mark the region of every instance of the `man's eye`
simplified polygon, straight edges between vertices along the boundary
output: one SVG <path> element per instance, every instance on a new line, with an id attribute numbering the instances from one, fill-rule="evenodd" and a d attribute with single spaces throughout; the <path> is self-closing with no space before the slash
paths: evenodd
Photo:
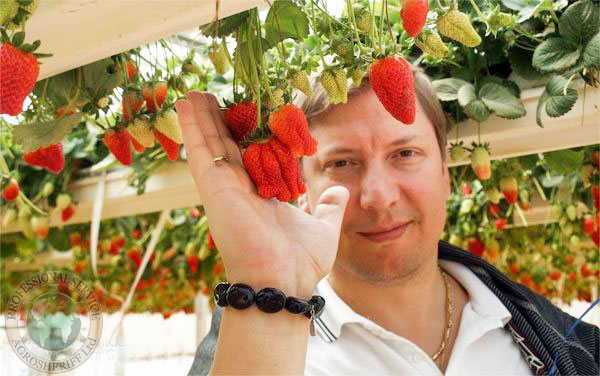
<path id="1" fill-rule="evenodd" d="M 407 150 L 402 150 L 396 153 L 396 155 L 399 155 L 404 158 L 408 158 L 415 155 L 416 153 L 416 151 L 411 149 L 405 149 Z"/>
<path id="2" fill-rule="evenodd" d="M 336 160 L 326 164 L 325 168 L 332 168 L 337 169 L 345 167 L 349 165 L 349 161 L 347 160 Z"/>

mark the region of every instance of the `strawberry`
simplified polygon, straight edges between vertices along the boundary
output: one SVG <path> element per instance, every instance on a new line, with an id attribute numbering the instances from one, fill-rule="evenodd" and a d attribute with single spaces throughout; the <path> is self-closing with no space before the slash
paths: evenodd
<path id="1" fill-rule="evenodd" d="M 448 55 L 449 51 L 447 45 L 443 42 L 438 33 L 429 31 L 421 33 L 417 39 L 415 40 L 415 44 L 425 53 L 435 58 L 440 59 L 444 58 Z"/>
<path id="2" fill-rule="evenodd" d="M 472 193 L 472 189 L 470 184 L 467 182 L 463 182 L 461 189 L 464 196 L 468 196 L 469 195 Z"/>
<path id="3" fill-rule="evenodd" d="M 497 218 L 495 222 L 495 226 L 498 231 L 502 231 L 502 230 L 506 229 L 508 223 L 506 218 Z"/>
<path id="4" fill-rule="evenodd" d="M 167 89 L 168 87 L 166 82 L 157 82 L 157 83 L 146 85 L 142 88 L 142 94 L 146 102 L 146 106 L 149 112 L 154 113 L 158 112 L 162 106 L 167 96 Z"/>
<path id="5" fill-rule="evenodd" d="M 37 58 L 31 53 L 22 50 L 9 43 L 3 43 L 0 47 L 0 114 L 7 114 L 12 116 L 16 116 L 22 112 L 23 103 L 25 99 L 33 90 L 39 74 L 39 64 Z"/>
<path id="6" fill-rule="evenodd" d="M 499 217 L 501 210 L 500 206 L 498 204 L 490 203 L 488 207 L 488 211 L 491 215 L 495 217 Z"/>
<path id="7" fill-rule="evenodd" d="M 485 253 L 489 261 L 494 262 L 498 259 L 500 252 L 500 243 L 495 239 L 490 239 L 486 244 L 486 246 Z"/>
<path id="8" fill-rule="evenodd" d="M 212 270 L 215 275 L 221 275 L 225 270 L 224 266 L 222 262 L 223 261 L 219 261 L 215 263 Z"/>
<path id="9" fill-rule="evenodd" d="M 124 165 L 131 165 L 132 161 L 131 138 L 130 134 L 124 129 L 115 131 L 113 130 L 108 130 L 103 137 L 103 141 L 112 154 Z"/>
<path id="10" fill-rule="evenodd" d="M 197 255 L 191 255 L 187 257 L 186 261 L 191 273 L 197 273 L 199 264 L 199 260 L 200 261 Z"/>
<path id="11" fill-rule="evenodd" d="M 138 73 L 138 69 L 137 65 L 133 60 L 129 59 L 130 60 L 127 60 L 125 64 L 125 68 L 127 72 L 127 76 L 129 81 L 132 81 L 137 77 Z"/>
<path id="12" fill-rule="evenodd" d="M 81 234 L 77 232 L 74 232 L 69 234 L 69 242 L 72 247 L 78 246 L 81 245 L 82 241 L 82 239 Z"/>
<path id="13" fill-rule="evenodd" d="M 168 319 L 172 316 L 173 312 L 171 311 L 163 311 L 162 314 L 164 320 Z"/>
<path id="14" fill-rule="evenodd" d="M 86 266 L 86 262 L 83 260 L 81 260 L 76 262 L 73 269 L 75 273 L 80 274 L 84 271 Z"/>
<path id="15" fill-rule="evenodd" d="M 428 10 L 428 0 L 404 0 L 400 14 L 404 30 L 413 38 L 419 34 L 423 28 L 426 22 Z"/>
<path id="16" fill-rule="evenodd" d="M 369 33 L 371 29 L 372 25 L 372 15 L 367 9 L 363 8 L 359 8 L 354 11 L 354 14 L 357 28 L 361 31 L 365 33 Z"/>
<path id="17" fill-rule="evenodd" d="M 129 88 L 123 93 L 122 102 L 122 109 L 123 119 L 126 121 L 131 121 L 137 113 L 142 107 L 144 103 L 144 98 L 139 90 Z"/>
<path id="18" fill-rule="evenodd" d="M 299 174 L 299 163 L 290 150 L 275 137 L 265 142 L 255 143 L 251 144 L 245 151 L 243 155 L 243 164 L 250 177 L 256 186 L 259 195 L 264 198 L 276 198 L 281 201 L 287 202 L 296 199 L 300 194 L 304 193 L 306 188 Z"/>
<path id="19" fill-rule="evenodd" d="M 594 273 L 589 267 L 588 264 L 583 264 L 580 268 L 580 270 L 582 277 L 586 278 L 595 274 Z"/>
<path id="20" fill-rule="evenodd" d="M 57 174 L 63 170 L 65 162 L 61 142 L 40 148 L 30 152 L 25 153 L 23 156 L 24 161 L 29 165 L 41 167 L 55 174 Z"/>
<path id="21" fill-rule="evenodd" d="M 208 237 L 207 235 L 208 241 L 207 246 L 209 250 L 215 249 L 217 248 L 213 238 L 210 232 L 208 232 Z"/>
<path id="22" fill-rule="evenodd" d="M 44 239 L 48 236 L 49 230 L 49 221 L 47 217 L 40 217 L 36 216 L 31 218 L 30 223 L 31 223 L 31 227 L 33 231 L 39 239 Z"/>
<path id="23" fill-rule="evenodd" d="M 316 152 L 317 144 L 316 140 L 312 137 L 309 131 L 307 118 L 302 110 L 297 106 L 290 104 L 286 104 L 276 111 L 271 113 L 269 117 L 269 127 L 271 131 L 279 141 L 285 145 L 291 151 L 294 156 L 298 157 L 303 155 L 310 156 Z"/>
<path id="24" fill-rule="evenodd" d="M 199 209 L 195 207 L 191 209 L 190 213 L 192 217 L 197 219 L 198 218 L 201 216 L 201 213 Z"/>
<path id="25" fill-rule="evenodd" d="M 125 244 L 125 238 L 123 238 L 123 237 L 118 235 L 113 237 L 110 243 L 109 253 L 116 255 L 118 254 Z"/>
<path id="26" fill-rule="evenodd" d="M 135 266 L 139 268 L 141 264 L 142 260 L 142 256 L 140 250 L 136 248 L 131 249 L 127 251 L 127 256 L 130 260 L 134 262 Z"/>
<path id="27" fill-rule="evenodd" d="M 468 152 L 461 143 L 455 143 L 451 145 L 450 151 L 450 155 L 451 161 L 456 162 L 460 162 L 468 158 Z"/>
<path id="28" fill-rule="evenodd" d="M 508 203 L 513 204 L 517 202 L 518 190 L 518 184 L 517 179 L 511 176 L 509 177 L 505 177 L 500 180 L 499 187 Z"/>
<path id="29" fill-rule="evenodd" d="M 292 86 L 293 87 L 299 90 L 303 93 L 308 97 L 312 96 L 312 91 L 307 74 L 303 71 L 297 71 L 291 75 L 290 81 Z"/>
<path id="30" fill-rule="evenodd" d="M 142 235 L 142 233 L 140 229 L 136 228 L 132 230 L 131 234 L 132 238 L 136 239 L 140 239 Z"/>
<path id="31" fill-rule="evenodd" d="M 600 248 L 600 230 L 596 230 L 596 231 L 592 233 L 591 237 L 594 242 L 598 248 L 599 246 Z"/>
<path id="32" fill-rule="evenodd" d="M 242 101 L 244 102 L 234 103 L 225 110 L 224 117 L 224 121 L 230 131 L 233 138 L 236 142 L 240 142 L 245 137 L 251 133 L 257 126 L 257 108 L 255 103 L 250 101 Z"/>
<path id="33" fill-rule="evenodd" d="M 179 145 L 168 137 L 155 129 L 153 132 L 156 139 L 158 140 L 166 154 L 169 160 L 174 161 L 178 159 L 179 155 Z"/>
<path id="34" fill-rule="evenodd" d="M 350 76 L 352 80 L 354 87 L 359 87 L 361 86 L 366 73 L 365 70 L 357 67 L 352 70 Z"/>
<path id="35" fill-rule="evenodd" d="M 154 125 L 155 129 L 159 131 L 162 134 L 170 139 L 174 142 L 178 144 L 182 144 L 183 140 L 181 130 L 178 119 L 177 113 L 172 109 L 162 113 L 158 116 Z"/>
<path id="36" fill-rule="evenodd" d="M 133 140 L 137 141 L 137 143 L 145 148 L 149 148 L 154 146 L 155 142 L 155 138 L 153 133 L 149 121 L 144 117 L 139 117 L 134 119 L 133 123 L 128 125 L 127 129 L 131 136 Z"/>
<path id="37" fill-rule="evenodd" d="M 75 206 L 73 205 L 69 205 L 69 206 L 61 211 L 61 218 L 63 222 L 65 222 L 69 220 L 74 214 L 75 210 Z"/>
<path id="38" fill-rule="evenodd" d="M 477 256 L 482 256 L 485 250 L 485 246 L 483 242 L 480 239 L 476 238 L 472 238 L 468 240 L 468 251 Z"/>
<path id="39" fill-rule="evenodd" d="M 319 81 L 327 93 L 329 100 L 331 104 L 346 103 L 347 101 L 347 78 L 344 70 L 340 68 L 335 68 L 337 69 L 323 71 L 319 79 Z"/>
<path id="40" fill-rule="evenodd" d="M 66 208 L 71 204 L 72 200 L 70 195 L 65 193 L 62 193 L 57 196 L 56 201 L 56 207 L 60 210 L 62 210 Z"/>
<path id="41" fill-rule="evenodd" d="M 436 23 L 439 33 L 468 47 L 477 47 L 481 42 L 481 38 L 472 25 L 469 16 L 456 9 L 452 9 L 437 19 Z"/>
<path id="42" fill-rule="evenodd" d="M 9 183 L 4 188 L 2 194 L 3 199 L 6 201 L 13 201 L 18 197 L 20 190 L 19 184 L 18 183 L 15 179 L 11 179 Z"/>
<path id="43" fill-rule="evenodd" d="M 210 48 L 209 53 L 209 57 L 218 75 L 224 75 L 229 69 L 230 65 L 227 51 L 226 51 L 224 46 L 221 44 L 213 43 Z"/>
<path id="44" fill-rule="evenodd" d="M 575 259 L 575 257 L 573 255 L 569 254 L 570 255 L 566 255 L 564 258 L 565 263 L 570 264 L 568 265 L 572 265 Z"/>
<path id="45" fill-rule="evenodd" d="M 582 228 L 583 232 L 591 236 L 594 232 L 598 230 L 598 224 L 591 215 L 586 215 L 582 220 Z"/>
<path id="46" fill-rule="evenodd" d="M 554 281 L 558 281 L 561 278 L 562 274 L 560 271 L 556 270 L 553 271 L 549 273 L 549 278 Z"/>
<path id="47" fill-rule="evenodd" d="M 596 168 L 596 169 L 600 169 L 600 151 L 595 151 L 593 152 L 592 153 L 591 158 Z"/>
<path id="48" fill-rule="evenodd" d="M 414 79 L 410 64 L 404 59 L 390 56 L 385 58 L 377 60 L 371 65 L 370 72 L 370 80 L 373 90 L 386 110 L 396 119 L 406 124 L 411 124 L 415 121 L 416 107 L 416 96 L 414 86 Z"/>
<path id="49" fill-rule="evenodd" d="M 487 147 L 483 145 L 477 145 L 473 150 L 470 156 L 471 162 L 471 166 L 476 175 L 479 180 L 488 180 L 491 176 L 491 162 L 489 153 Z"/>
<path id="50" fill-rule="evenodd" d="M 66 105 L 64 106 L 58 107 L 55 111 L 55 117 L 60 118 L 74 114 L 80 110 L 74 105 Z"/>
<path id="51" fill-rule="evenodd" d="M 514 262 L 509 265 L 509 269 L 512 274 L 515 275 L 519 274 L 520 270 L 520 266 L 516 263 L 515 264 Z"/>
<path id="52" fill-rule="evenodd" d="M 591 190 L 595 208 L 598 210 L 600 210 L 600 185 L 598 184 L 594 184 L 596 185 L 592 185 Z"/>

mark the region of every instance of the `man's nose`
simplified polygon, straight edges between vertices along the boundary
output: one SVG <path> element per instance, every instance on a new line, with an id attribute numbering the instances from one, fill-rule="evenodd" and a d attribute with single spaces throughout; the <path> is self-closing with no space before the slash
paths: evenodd
<path id="1" fill-rule="evenodd" d="M 360 199 L 361 207 L 365 210 L 376 210 L 387 209 L 398 201 L 400 195 L 399 190 L 399 185 L 394 176 L 393 172 L 387 169 L 383 162 L 375 162 L 369 165 L 363 177 L 361 185 L 361 195 Z"/>

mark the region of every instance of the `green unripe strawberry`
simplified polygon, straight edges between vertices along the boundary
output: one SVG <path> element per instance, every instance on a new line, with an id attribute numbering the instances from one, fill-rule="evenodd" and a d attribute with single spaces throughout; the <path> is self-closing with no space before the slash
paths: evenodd
<path id="1" fill-rule="evenodd" d="M 472 25 L 469 16 L 456 9 L 452 9 L 437 19 L 437 29 L 439 33 L 468 47 L 477 47 L 481 42 L 481 38 Z"/>

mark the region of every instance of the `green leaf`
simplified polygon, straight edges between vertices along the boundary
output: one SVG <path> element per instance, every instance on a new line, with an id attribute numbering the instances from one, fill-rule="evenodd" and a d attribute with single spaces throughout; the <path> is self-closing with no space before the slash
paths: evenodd
<path id="1" fill-rule="evenodd" d="M 123 82 L 123 73 L 121 69 L 113 69 L 114 62 L 110 58 L 106 58 L 82 67 L 84 86 L 88 91 L 91 98 L 100 98 L 111 94 L 113 90 Z"/>
<path id="2" fill-rule="evenodd" d="M 510 119 L 513 119 L 521 117 L 525 115 L 526 111 L 521 100 L 517 97 L 506 87 L 495 83 L 486 83 L 481 88 L 479 92 L 479 96 L 489 109 L 495 112 L 497 116 Z"/>
<path id="3" fill-rule="evenodd" d="M 55 249 L 59 251 L 66 251 L 70 249 L 70 245 L 69 238 L 67 232 L 63 229 L 51 228 L 49 233 L 48 240 L 51 246 Z"/>
<path id="4" fill-rule="evenodd" d="M 12 42 L 12 43 L 15 47 L 19 47 L 24 41 L 25 37 L 25 33 L 23 32 L 17 32 L 17 33 L 13 35 Z"/>
<path id="5" fill-rule="evenodd" d="M 450 101 L 457 100 L 458 96 L 458 91 L 463 85 L 468 84 L 468 82 L 457 78 L 443 78 L 445 79 L 436 80 L 432 82 L 433 86 L 436 91 L 439 100 L 444 101 Z"/>
<path id="6" fill-rule="evenodd" d="M 584 66 L 587 68 L 600 68 L 600 33 L 597 33 L 588 43 L 584 51 L 583 58 Z"/>
<path id="7" fill-rule="evenodd" d="M 490 114 L 489 110 L 486 106 L 482 100 L 477 99 L 472 101 L 463 107 L 466 114 L 472 119 L 476 121 L 481 122 L 486 121 Z"/>
<path id="8" fill-rule="evenodd" d="M 515 82 L 511 80 L 505 79 L 495 76 L 486 76 L 478 82 L 480 88 L 487 83 L 495 83 L 505 87 L 510 90 L 512 94 L 518 98 L 520 97 L 521 92 L 520 88 Z"/>
<path id="9" fill-rule="evenodd" d="M 512 47 L 508 52 L 508 60 L 511 66 L 512 70 L 525 79 L 533 81 L 541 79 L 544 75 L 537 70 L 532 66 L 532 60 L 533 52 L 516 47 Z"/>
<path id="10" fill-rule="evenodd" d="M 596 4 L 591 0 L 580 0 L 568 7 L 559 19 L 559 31 L 562 36 L 577 44 L 584 44 L 592 38 L 600 30 L 600 4 Z"/>
<path id="11" fill-rule="evenodd" d="M 475 90 L 475 86 L 469 83 L 468 83 L 464 85 L 458 90 L 457 96 L 458 102 L 463 108 L 471 102 L 477 99 L 477 98 Z"/>
<path id="12" fill-rule="evenodd" d="M 536 166 L 539 159 L 538 155 L 536 154 L 532 154 L 528 155 L 522 156 L 518 158 L 519 162 L 523 167 L 524 169 L 529 170 L 533 170 Z"/>
<path id="13" fill-rule="evenodd" d="M 243 12 L 235 14 L 225 18 L 218 21 L 218 30 L 217 27 L 217 22 L 213 22 L 203 26 L 200 29 L 202 33 L 208 36 L 212 36 L 225 37 L 233 33 L 238 30 L 241 25 L 246 21 L 250 14 L 249 10 Z"/>
<path id="14" fill-rule="evenodd" d="M 40 97 L 44 95 L 44 89 L 46 90 L 45 95 L 57 106 L 61 106 L 70 102 L 72 98 L 77 92 L 77 83 L 76 70 L 71 70 L 38 82 L 33 93 Z"/>
<path id="15" fill-rule="evenodd" d="M 23 146 L 25 152 L 27 152 L 59 142 L 70 132 L 72 128 L 81 122 L 82 118 L 82 113 L 77 113 L 55 120 L 37 123 L 33 122 L 23 124 L 13 127 L 13 138 L 15 142 Z"/>
<path id="16" fill-rule="evenodd" d="M 309 20 L 305 13 L 295 4 L 291 1 L 287 0 L 277 0 L 270 8 L 264 25 L 266 33 L 266 38 L 272 46 L 285 39 L 290 38 L 297 40 L 301 40 L 307 37 L 309 32 Z"/>
<path id="17" fill-rule="evenodd" d="M 551 171 L 562 175 L 566 175 L 573 172 L 578 172 L 583 164 L 584 156 L 583 151 L 576 151 L 565 149 L 544 154 L 544 159 Z"/>
<path id="18" fill-rule="evenodd" d="M 539 100 L 536 115 L 536 121 L 539 126 L 543 126 L 541 120 L 541 115 L 544 109 L 548 116 L 555 117 L 561 116 L 571 110 L 577 99 L 577 90 L 570 88 L 564 89 L 569 81 L 560 75 L 554 75 L 546 85 L 545 90 Z"/>
<path id="19" fill-rule="evenodd" d="M 541 71 L 547 72 L 564 70 L 575 64 L 581 55 L 581 46 L 574 44 L 563 38 L 549 38 L 536 47 L 533 56 L 532 65 Z"/>

